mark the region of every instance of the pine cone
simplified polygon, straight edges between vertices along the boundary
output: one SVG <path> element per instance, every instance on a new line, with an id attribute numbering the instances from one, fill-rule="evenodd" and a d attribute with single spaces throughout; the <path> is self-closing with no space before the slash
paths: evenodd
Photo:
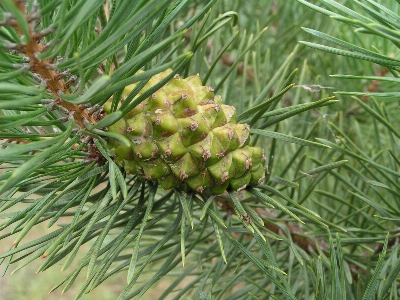
<path id="1" fill-rule="evenodd" d="M 256 186 L 263 181 L 265 173 L 265 156 L 262 148 L 249 146 L 250 136 L 250 125 L 236 123 L 234 107 L 222 104 L 221 96 L 215 96 L 212 87 L 203 86 L 198 75 L 193 76 L 183 79 L 176 75 L 173 79 L 152 95 L 133 109 L 119 121 L 108 127 L 108 131 L 120 133 L 127 137 L 131 142 L 131 147 L 126 147 L 117 140 L 111 138 L 108 143 L 109 148 L 114 150 L 116 162 L 129 173 L 136 174 L 143 180 L 158 181 L 160 186 L 166 189 L 176 188 L 186 191 L 206 192 L 213 194 L 222 194 L 226 189 L 241 190 L 248 186 Z M 166 77 L 172 70 L 167 70 L 152 77 L 136 97 Z M 127 86 L 124 90 L 121 101 L 135 88 L 136 84 Z M 111 100 L 106 103 L 104 109 L 106 113 L 110 113 Z"/>

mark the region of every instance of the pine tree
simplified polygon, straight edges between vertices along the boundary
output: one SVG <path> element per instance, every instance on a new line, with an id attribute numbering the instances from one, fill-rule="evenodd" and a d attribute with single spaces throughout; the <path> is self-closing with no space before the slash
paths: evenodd
<path id="1" fill-rule="evenodd" d="M 0 257 L 6 276 L 10 266 L 17 264 L 16 271 L 41 259 L 40 273 L 59 267 L 70 272 L 51 291 L 79 286 L 76 299 L 95 289 L 102 289 L 109 278 L 122 273 L 126 281 L 121 282 L 119 299 L 142 299 L 155 284 L 167 278 L 169 287 L 159 293 L 160 299 L 308 299 L 397 299 L 400 264 L 398 257 L 399 137 L 398 123 L 394 121 L 398 107 L 396 86 L 399 69 L 398 51 L 400 26 L 397 2 L 386 6 L 372 0 L 363 2 L 322 0 L 323 8 L 302 0 L 278 3 L 268 0 L 242 5 L 237 1 L 142 0 L 116 1 L 1 0 L 0 5 L 0 136 L 2 140 L 0 186 L 1 239 L 13 237 L 14 243 Z M 204 93 L 204 87 L 229 107 L 235 107 L 236 121 L 230 118 L 219 124 L 233 130 L 250 130 L 245 142 L 264 155 L 251 156 L 251 150 L 245 164 L 249 178 L 251 163 L 263 159 L 262 174 L 242 185 L 229 180 L 207 182 L 208 188 L 192 187 L 190 174 L 177 175 L 178 184 L 168 185 L 157 169 L 123 151 L 134 147 L 132 138 L 120 124 L 132 119 L 133 113 L 152 103 L 157 91 L 170 96 L 171 87 L 187 90 L 187 84 L 174 82 L 179 78 L 194 78 L 198 84 L 191 84 L 190 92 Z M 340 70 L 328 55 L 311 66 L 303 58 L 315 51 L 296 45 L 300 27 L 290 31 L 285 21 L 292 18 L 305 21 L 311 14 L 325 20 L 320 30 L 332 31 L 332 35 L 311 29 L 304 30 L 341 48 L 305 42 L 307 46 L 349 58 L 334 58 L 343 65 Z M 334 80 L 353 79 L 358 83 L 345 86 L 353 90 L 337 93 L 342 103 L 335 99 L 318 76 L 329 71 L 374 70 L 370 62 L 381 65 L 376 74 L 335 75 Z M 32 240 L 29 233 L 43 223 L 52 231 Z M 343 22 L 342 28 L 356 28 L 338 39 L 338 28 L 326 24 L 335 21 Z M 233 166 L 227 174 L 215 167 L 216 174 L 230 178 L 238 164 L 232 159 L 223 166 Z M 225 159 L 233 148 L 222 143 L 216 162 Z M 152 122 L 156 109 L 147 109 L 140 122 Z M 268 36 L 267 25 L 278 31 L 274 37 Z M 279 13 L 265 19 L 264 12 L 275 12 L 277 5 Z M 334 17 L 329 22 L 320 13 Z M 302 65 L 302 70 L 292 69 L 292 65 Z M 295 89 L 294 80 L 302 83 Z M 148 151 L 140 149 L 140 157 Z"/>

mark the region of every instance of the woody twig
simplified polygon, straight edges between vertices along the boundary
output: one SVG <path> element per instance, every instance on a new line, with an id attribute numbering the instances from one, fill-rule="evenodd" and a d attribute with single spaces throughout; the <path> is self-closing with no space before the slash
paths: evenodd
<path id="1" fill-rule="evenodd" d="M 37 7 L 33 7 L 32 11 L 28 14 L 25 8 L 25 1 L 14 0 L 14 3 L 18 8 L 28 22 L 29 28 L 29 41 L 25 44 L 19 44 L 14 46 L 14 50 L 24 54 L 29 60 L 30 70 L 41 78 L 46 84 L 46 88 L 56 97 L 55 103 L 66 110 L 73 117 L 76 124 L 82 128 L 86 128 L 85 123 L 89 123 L 93 124 L 97 122 L 96 117 L 90 114 L 86 107 L 81 105 L 76 105 L 72 103 L 65 101 L 60 98 L 60 94 L 69 94 L 69 89 L 70 82 L 63 80 L 64 76 L 49 59 L 40 59 L 39 55 L 45 51 L 45 45 L 41 43 L 41 39 L 45 36 L 53 32 L 53 28 L 48 28 L 41 31 L 36 31 L 40 21 L 40 14 Z M 16 29 L 21 38 L 23 37 L 23 32 L 20 26 L 16 20 L 11 17 L 5 21 L 5 25 L 13 26 Z"/>

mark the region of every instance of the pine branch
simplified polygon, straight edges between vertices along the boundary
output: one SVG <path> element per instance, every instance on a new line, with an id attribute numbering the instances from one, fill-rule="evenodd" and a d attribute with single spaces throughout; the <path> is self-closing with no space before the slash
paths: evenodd
<path id="1" fill-rule="evenodd" d="M 396 119 L 397 71 L 398 60 L 386 53 L 397 53 L 371 36 L 389 37 L 397 45 L 398 15 L 372 0 L 361 5 L 368 18 L 333 0 L 320 0 L 327 6 L 353 18 L 340 18 L 338 14 L 303 0 L 298 1 L 359 29 L 356 34 L 370 30 L 362 47 L 350 43 L 351 31 L 340 39 L 334 38 L 337 28 L 323 21 L 317 30 L 306 31 L 348 50 L 311 44 L 316 48 L 351 57 L 346 60 L 315 56 L 295 45 L 301 32 L 296 24 L 313 21 L 318 14 L 303 11 L 297 2 L 264 0 L 246 6 L 234 1 L 146 0 L 116 1 L 2 0 L 0 7 L 4 20 L 0 21 L 0 55 L 6 59 L 0 61 L 0 134 L 4 144 L 0 152 L 1 174 L 0 217 L 4 218 L 0 240 L 16 234 L 14 247 L 0 255 L 6 273 L 11 265 L 20 262 L 19 269 L 42 257 L 40 272 L 63 264 L 66 270 L 83 254 L 77 268 L 52 290 L 65 283 L 64 291 L 80 280 L 79 273 L 87 273 L 78 298 L 119 273 L 124 273 L 121 282 L 128 283 L 120 298 L 140 297 L 164 276 L 176 278 L 161 297 L 174 293 L 185 278 L 194 276 L 175 297 L 230 299 L 275 299 L 343 298 L 347 292 L 352 299 L 383 297 L 397 292 L 399 236 L 398 181 L 398 136 Z M 170 80 L 176 84 L 172 98 L 189 99 L 185 85 L 196 82 L 195 93 L 205 97 L 204 104 L 213 105 L 213 93 L 219 90 L 227 106 L 222 111 L 231 119 L 237 107 L 237 119 L 221 120 L 221 125 L 237 123 L 252 138 L 244 147 L 259 147 L 233 157 L 236 139 L 234 130 L 222 131 L 214 153 L 220 165 L 204 163 L 212 155 L 205 142 L 194 148 L 196 128 L 214 128 L 193 115 L 177 127 L 174 114 L 195 111 L 182 107 L 172 114 L 164 114 L 157 105 L 166 105 L 165 97 Z M 347 76 L 352 79 L 372 80 L 365 92 L 390 98 L 384 102 L 355 100 L 372 119 L 347 118 L 348 99 L 339 103 L 328 95 L 327 84 L 318 84 L 323 72 L 338 68 L 349 72 L 369 69 L 354 58 L 383 63 L 383 68 L 373 76 Z M 167 142 L 161 154 L 152 146 L 160 140 L 141 142 L 143 130 L 163 135 L 165 131 L 155 132 L 155 125 L 176 124 L 165 130 L 189 128 L 189 134 Z M 45 222 L 50 228 L 60 225 L 56 230 L 28 241 L 31 229 Z M 163 161 L 179 148 L 188 160 Z M 363 91 L 366 83 L 356 80 L 348 88 Z M 186 75 L 199 74 L 182 83 L 176 72 Z M 246 173 L 254 165 L 261 163 L 256 173 Z M 295 77 L 299 87 L 314 87 L 309 89 L 292 88 Z M 175 171 L 178 180 L 164 180 Z M 364 45 L 371 41 L 378 46 L 372 50 Z M 103 76 L 94 81 L 96 68 Z M 206 176 L 211 171 L 217 175 L 212 179 Z M 285 18 L 274 18 L 284 10 Z M 290 72 L 293 64 L 303 66 Z M 379 24 L 366 24 L 374 18 Z M 209 81 L 215 89 L 203 86 Z M 78 72 L 82 81 L 75 84 Z M 57 109 L 68 115 L 61 118 Z M 194 170 L 205 166 L 198 175 Z M 266 36 L 264 28 L 273 29 Z M 266 18 L 265 10 L 274 13 Z M 134 119 L 144 109 L 145 113 Z"/>
<path id="2" fill-rule="evenodd" d="M 19 0 L 13 0 L 15 5 L 25 19 L 28 24 L 29 32 L 29 37 L 25 37 L 20 25 L 15 19 L 8 20 L 6 24 L 15 28 L 19 34 L 21 38 L 27 38 L 29 43 L 15 45 L 13 49 L 17 52 L 22 53 L 29 59 L 30 70 L 39 76 L 46 86 L 57 99 L 54 101 L 54 105 L 58 105 L 65 109 L 69 116 L 73 116 L 74 122 L 81 128 L 86 128 L 86 124 L 96 124 L 102 117 L 98 114 L 93 114 L 83 105 L 77 105 L 66 101 L 59 98 L 63 94 L 69 94 L 69 88 L 70 82 L 62 80 L 64 76 L 53 63 L 55 59 L 39 59 L 40 55 L 45 51 L 47 46 L 42 43 L 41 39 L 45 36 L 52 33 L 53 29 L 51 27 L 40 32 L 36 32 L 36 28 L 39 24 L 40 20 L 40 14 L 37 8 L 28 15 L 25 6 L 25 1 Z"/>
<path id="3" fill-rule="evenodd" d="M 307 234 L 302 227 L 295 223 L 291 223 L 287 222 L 279 221 L 279 223 L 288 228 L 292 239 L 295 244 L 308 253 L 315 252 L 317 248 L 316 247 L 315 243 L 311 238 L 307 237 Z M 267 210 L 260 208 L 256 208 L 255 210 L 258 215 L 264 222 L 264 227 L 270 231 L 278 236 L 280 235 L 285 236 L 285 233 L 280 226 L 278 226 L 276 222 L 272 222 L 267 219 L 275 219 L 278 217 L 275 213 L 269 212 Z M 215 201 L 222 210 L 226 212 L 225 218 L 231 215 L 236 215 L 234 208 L 234 204 L 230 201 L 228 201 L 221 197 L 216 197 L 214 201 Z M 325 243 L 323 239 L 318 239 L 318 242 L 322 249 L 329 249 L 328 245 Z M 251 217 L 246 215 L 244 216 L 239 216 L 242 218 L 249 218 Z"/>

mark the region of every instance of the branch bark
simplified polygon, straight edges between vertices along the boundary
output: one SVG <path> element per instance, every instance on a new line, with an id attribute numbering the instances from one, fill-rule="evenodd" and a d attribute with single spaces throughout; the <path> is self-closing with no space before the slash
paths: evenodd
<path id="1" fill-rule="evenodd" d="M 23 53 L 29 60 L 31 68 L 31 71 L 40 76 L 47 84 L 47 89 L 51 91 L 53 95 L 57 97 L 56 103 L 67 110 L 73 115 L 75 123 L 82 128 L 86 128 L 85 123 L 86 122 L 93 124 L 98 121 L 84 106 L 75 104 L 65 101 L 60 98 L 60 94 L 69 94 L 68 85 L 58 76 L 60 72 L 54 68 L 51 60 L 46 59 L 42 60 L 38 58 L 38 54 L 43 53 L 44 51 L 44 46 L 39 40 L 44 36 L 36 31 L 36 25 L 34 20 L 27 14 L 24 1 L 14 0 L 15 5 L 17 6 L 28 22 L 29 26 L 30 38 L 29 43 L 20 47 L 17 51 Z M 22 32 L 17 22 L 11 22 L 12 26 L 17 30 L 20 36 L 22 36 Z"/>

